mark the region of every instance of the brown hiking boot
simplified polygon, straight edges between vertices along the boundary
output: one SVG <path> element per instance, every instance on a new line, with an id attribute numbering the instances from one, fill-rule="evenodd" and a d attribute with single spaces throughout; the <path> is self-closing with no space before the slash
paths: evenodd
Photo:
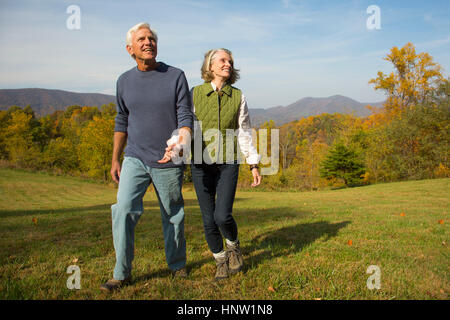
<path id="1" fill-rule="evenodd" d="M 131 277 L 129 277 L 123 280 L 110 279 L 105 283 L 100 286 L 100 290 L 108 292 L 111 292 L 120 288 L 131 283 Z"/>
<path id="2" fill-rule="evenodd" d="M 227 256 L 223 258 L 219 258 L 215 259 L 216 261 L 216 265 L 217 267 L 215 277 L 215 281 L 218 281 L 223 279 L 228 278 L 228 272 L 229 274 L 228 265 L 228 256 Z"/>
<path id="3" fill-rule="evenodd" d="M 173 278 L 187 278 L 188 275 L 187 272 L 186 268 L 183 268 L 172 272 L 173 276 Z"/>
<path id="4" fill-rule="evenodd" d="M 227 245 L 227 249 L 229 258 L 228 262 L 229 266 L 229 270 L 230 274 L 235 274 L 242 270 L 243 264 L 243 256 L 241 251 L 239 242 L 237 242 L 237 244 L 233 246 L 231 246 Z"/>

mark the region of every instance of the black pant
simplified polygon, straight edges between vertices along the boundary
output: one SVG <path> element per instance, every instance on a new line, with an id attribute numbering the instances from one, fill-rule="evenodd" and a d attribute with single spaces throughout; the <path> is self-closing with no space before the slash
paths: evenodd
<path id="1" fill-rule="evenodd" d="M 236 191 L 239 171 L 239 164 L 191 164 L 192 177 L 202 215 L 206 240 L 210 249 L 214 253 L 220 253 L 223 249 L 223 240 L 222 235 L 227 239 L 231 241 L 237 240 L 238 232 L 236 223 L 232 215 L 232 209 Z"/>

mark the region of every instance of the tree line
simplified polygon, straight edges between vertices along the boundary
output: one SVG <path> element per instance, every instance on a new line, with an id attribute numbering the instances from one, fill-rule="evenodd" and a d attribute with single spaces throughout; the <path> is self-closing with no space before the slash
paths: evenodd
<path id="1" fill-rule="evenodd" d="M 450 81 L 442 76 L 441 68 L 428 53 L 416 53 L 413 45 L 409 43 L 401 48 L 393 47 L 385 59 L 393 64 L 393 71 L 389 74 L 378 72 L 377 77 L 370 80 L 376 90 L 385 91 L 387 99 L 383 107 L 378 109 L 368 106 L 372 111 L 371 115 L 363 118 L 342 114 L 323 114 L 304 118 L 276 127 L 273 121 L 265 122 L 260 128 L 271 130 L 279 129 L 279 148 L 280 170 L 274 175 L 264 177 L 263 189 L 317 190 L 330 186 L 354 186 L 373 183 L 446 177 L 450 177 L 449 151 L 450 131 Z M 70 106 L 64 111 L 57 111 L 38 119 L 30 106 L 23 108 L 14 106 L 5 111 L 0 111 L 0 160 L 4 166 L 51 171 L 57 173 L 83 176 L 109 182 L 114 124 L 116 109 L 113 103 L 99 107 L 85 106 Z M 249 186 L 250 174 L 247 166 L 241 166 L 239 186 Z M 184 179 L 190 182 L 190 172 L 188 168 Z"/>

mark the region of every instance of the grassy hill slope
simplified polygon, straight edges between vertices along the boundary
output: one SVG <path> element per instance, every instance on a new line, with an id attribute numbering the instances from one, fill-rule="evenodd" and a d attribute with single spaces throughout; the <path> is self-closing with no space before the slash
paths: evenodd
<path id="1" fill-rule="evenodd" d="M 116 188 L 84 181 L 80 179 L 5 169 L 0 169 L 0 299 L 352 299 L 448 299 L 450 284 L 449 275 L 448 224 L 450 179 L 413 181 L 320 192 L 285 193 L 279 192 L 246 192 L 238 191 L 234 208 L 246 264 L 243 272 L 218 284 L 213 282 L 215 266 L 204 239 L 199 207 L 191 186 L 186 186 L 184 193 L 186 210 L 186 231 L 189 279 L 173 280 L 166 266 L 159 208 L 154 192 L 148 192 L 144 199 L 145 211 L 136 229 L 134 272 L 134 284 L 108 296 L 98 290 L 99 284 L 111 277 L 115 260 L 111 231 L 110 205 L 115 202 Z M 81 290 L 69 290 L 66 286 L 68 267 L 74 264 L 81 268 Z M 381 271 L 381 290 L 368 290 L 366 283 L 370 275 L 365 272 L 370 265 L 378 265 Z"/>

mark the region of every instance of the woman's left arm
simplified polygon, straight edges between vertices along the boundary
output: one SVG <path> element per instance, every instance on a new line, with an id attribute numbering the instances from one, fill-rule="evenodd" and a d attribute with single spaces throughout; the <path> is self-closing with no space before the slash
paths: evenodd
<path id="1" fill-rule="evenodd" d="M 256 149 L 253 145 L 253 140 L 251 131 L 251 127 L 249 113 L 247 103 L 244 95 L 241 93 L 241 104 L 239 109 L 238 128 L 238 140 L 239 148 L 246 158 L 246 162 L 250 165 L 253 178 L 253 183 L 250 185 L 253 187 L 260 185 L 262 177 L 259 172 L 258 164 L 260 160 L 260 155 L 258 154 Z"/>

